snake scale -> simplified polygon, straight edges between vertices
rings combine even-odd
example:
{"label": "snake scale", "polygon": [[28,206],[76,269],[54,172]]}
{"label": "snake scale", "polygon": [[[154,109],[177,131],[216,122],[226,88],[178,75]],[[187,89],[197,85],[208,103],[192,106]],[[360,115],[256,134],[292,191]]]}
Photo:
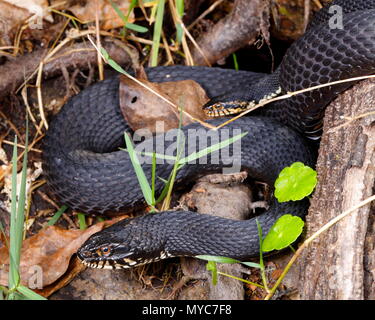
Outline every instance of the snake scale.
{"label": "snake scale", "polygon": [[[121,114],[119,106],[119,78],[115,77],[95,84],[70,99],[52,121],[44,141],[43,168],[50,188],[62,202],[74,209],[89,213],[104,214],[109,211],[117,211],[143,203],[142,193],[127,152],[118,149],[124,145],[124,131],[131,131]],[[342,79],[375,73],[375,0],[346,1],[338,0],[333,3],[342,9],[343,28],[335,28],[329,25],[331,14],[329,7],[323,8],[315,17],[302,37],[291,45],[278,69],[271,75],[215,68],[175,66],[150,68],[146,70],[149,80],[159,82],[191,79],[200,83],[212,100],[207,106],[250,105],[268,96],[297,90]],[[193,256],[203,254],[231,257],[243,261],[255,256],[259,253],[258,233],[255,219],[237,221],[186,211],[166,211],[123,220],[102,231],[91,236],[78,251],[78,257],[88,266],[103,268],[127,268],[173,256]],[[220,140],[241,132],[248,132],[240,141],[240,150],[235,143],[207,156],[206,163],[188,164],[179,170],[176,179],[180,184],[210,172],[218,172],[237,164],[253,178],[266,182],[272,187],[279,172],[297,160],[314,167],[315,156],[307,140],[319,138],[325,106],[341,92],[351,86],[350,82],[310,91],[270,105],[235,121],[215,132]],[[308,200],[280,203],[273,199],[268,210],[258,218],[264,232],[267,232],[277,218],[286,213],[303,217],[307,213]],[[185,155],[191,154],[194,150],[188,146],[199,146],[200,138],[211,133],[198,124],[191,124],[181,129],[186,136]],[[174,141],[169,141],[165,133],[147,139],[137,145],[141,147],[151,146],[164,148],[162,152],[173,146]],[[159,163],[156,168],[157,175],[166,180],[172,168],[171,163]],[[151,164],[146,161],[142,166],[147,178],[151,178]],[[155,189],[159,194],[163,186],[162,180],[157,179]],[[209,121],[213,125],[221,124],[224,120],[215,118]],[[208,146],[217,141],[213,138],[208,140]],[[190,132],[200,132],[194,136]]]}

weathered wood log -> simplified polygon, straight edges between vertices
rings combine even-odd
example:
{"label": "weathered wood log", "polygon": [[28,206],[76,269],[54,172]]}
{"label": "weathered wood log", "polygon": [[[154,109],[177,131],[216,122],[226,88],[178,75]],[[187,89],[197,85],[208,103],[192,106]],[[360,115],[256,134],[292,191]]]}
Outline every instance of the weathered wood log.
{"label": "weathered wood log", "polygon": [[[34,52],[13,58],[8,61],[4,64],[0,66],[0,74],[4,76],[0,80],[0,99],[15,91],[26,79],[30,75],[37,69],[40,63],[47,54],[48,49],[39,49]],[[61,67],[62,64],[69,70],[78,69],[86,69],[97,64],[97,52],[92,46],[85,43],[77,43],[58,52],[55,59],[53,59],[44,65],[43,72],[43,77],[48,78],[62,74]],[[130,64],[131,59],[126,51],[115,41],[104,39],[101,44],[107,51],[113,60],[121,65]]]}
{"label": "weathered wood log", "polygon": [[[324,132],[321,142],[317,164],[318,178],[318,184],[312,200],[307,220],[308,237],[333,218],[374,194],[375,166],[375,81],[368,80],[357,85],[343,94],[327,108],[324,123]],[[317,238],[304,252],[298,263],[300,280],[299,289],[301,299],[375,299],[375,231],[374,206],[367,205],[353,212]],[[351,121],[346,118],[359,118]]]}
{"label": "weathered wood log", "polygon": [[269,0],[255,0],[251,1],[245,0],[236,0],[231,13],[217,23],[211,30],[200,37],[197,42],[204,55],[195,47],[192,48],[192,53],[193,59],[196,65],[206,65],[208,61],[211,65],[212,64],[236,51],[238,49],[250,43],[254,43],[259,34],[263,33],[267,41],[269,37]]}

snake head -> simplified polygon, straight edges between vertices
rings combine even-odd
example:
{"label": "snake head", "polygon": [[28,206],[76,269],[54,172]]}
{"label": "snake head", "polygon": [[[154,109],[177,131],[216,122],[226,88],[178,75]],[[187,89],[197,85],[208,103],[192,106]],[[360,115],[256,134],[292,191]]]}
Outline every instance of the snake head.
{"label": "snake head", "polygon": [[255,102],[244,101],[238,100],[234,100],[231,98],[227,98],[224,94],[223,96],[219,96],[212,99],[203,106],[203,110],[207,116],[212,117],[219,117],[231,115],[240,113],[255,105]]}
{"label": "snake head", "polygon": [[[77,255],[82,263],[92,268],[111,269],[129,268],[156,261],[170,256],[163,250],[164,246],[163,240],[159,237],[153,237],[147,230],[147,216],[130,219],[124,219],[101,231],[92,235],[78,250]],[[145,219],[146,223],[142,223]]]}

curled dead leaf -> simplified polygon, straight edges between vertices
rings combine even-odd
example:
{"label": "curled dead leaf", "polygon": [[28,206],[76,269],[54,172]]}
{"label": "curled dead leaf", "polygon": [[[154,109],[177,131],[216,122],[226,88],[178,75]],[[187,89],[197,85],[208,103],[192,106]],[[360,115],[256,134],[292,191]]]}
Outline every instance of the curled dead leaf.
{"label": "curled dead leaf", "polygon": [[[166,131],[178,127],[180,115],[179,111],[150,91],[126,76],[121,76],[120,85],[120,105],[121,111],[125,119],[133,130],[146,129],[153,133]],[[181,106],[185,112],[189,113],[193,117],[203,121],[208,119],[201,107],[209,100],[203,88],[196,82],[192,80],[188,80],[172,82],[154,83],[143,80],[139,80],[144,84],[178,106]],[[182,124],[187,125],[193,121],[185,114],[183,114]]]}
{"label": "curled dead leaf", "polygon": [[[71,257],[78,249],[91,235],[116,222],[125,217],[118,217],[111,220],[98,223],[85,230],[67,230],[54,226],[49,226],[33,236],[25,240],[22,245],[20,268],[21,284],[27,286],[35,281],[35,276],[41,276],[41,286],[44,287],[53,283],[65,274],[68,268]],[[0,248],[0,285],[8,285],[9,261],[8,248],[4,246]]]}

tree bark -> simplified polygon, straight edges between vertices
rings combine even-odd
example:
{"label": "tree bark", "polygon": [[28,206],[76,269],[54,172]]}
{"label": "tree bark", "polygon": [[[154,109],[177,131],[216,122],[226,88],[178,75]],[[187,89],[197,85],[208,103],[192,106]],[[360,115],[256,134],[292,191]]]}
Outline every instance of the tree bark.
{"label": "tree bark", "polygon": [[[324,131],[320,147],[317,165],[318,177],[318,184],[312,200],[307,220],[307,236],[311,235],[334,217],[374,194],[375,164],[375,81],[368,80],[357,85],[343,94],[327,108],[324,123]],[[317,238],[304,252],[298,263],[300,283],[300,298],[305,299],[375,299],[375,237],[374,206],[368,205],[353,212]],[[358,120],[351,121],[346,119],[361,116]]]}

